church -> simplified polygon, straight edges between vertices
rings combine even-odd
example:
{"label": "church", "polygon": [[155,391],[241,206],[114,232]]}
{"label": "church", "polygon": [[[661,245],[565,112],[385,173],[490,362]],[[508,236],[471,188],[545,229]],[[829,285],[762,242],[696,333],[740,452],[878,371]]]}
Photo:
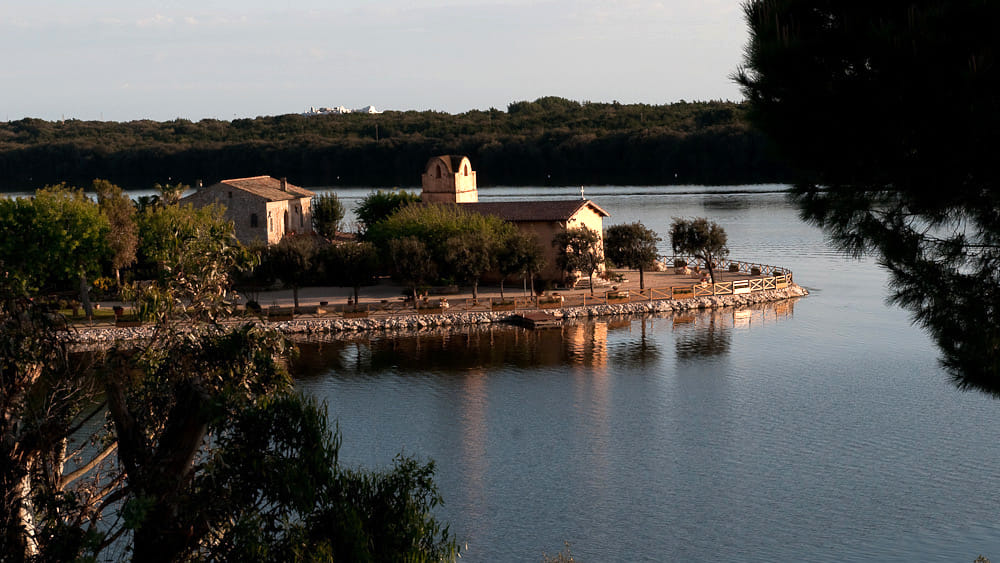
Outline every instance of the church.
{"label": "church", "polygon": [[542,280],[563,281],[564,273],[556,266],[557,249],[552,242],[558,233],[571,229],[585,227],[599,234],[603,246],[603,219],[610,216],[607,212],[590,200],[581,199],[530,201],[479,202],[475,173],[467,156],[443,155],[430,158],[422,175],[421,201],[428,203],[454,203],[469,211],[496,216],[515,225],[523,231],[533,234],[542,248],[546,266],[539,276]]}

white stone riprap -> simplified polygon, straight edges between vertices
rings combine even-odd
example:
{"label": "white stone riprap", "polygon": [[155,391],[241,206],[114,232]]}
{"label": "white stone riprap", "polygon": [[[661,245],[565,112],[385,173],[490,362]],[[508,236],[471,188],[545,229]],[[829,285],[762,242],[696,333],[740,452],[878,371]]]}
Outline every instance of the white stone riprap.
{"label": "white stone riprap", "polygon": [[[307,318],[265,324],[287,335],[304,335],[355,332],[386,332],[407,331],[431,328],[504,322],[512,316],[512,312],[467,312],[457,313],[410,315],[398,315],[353,319],[333,318],[329,319]],[[739,295],[722,295],[676,300],[659,300],[545,310],[558,318],[567,319],[653,313],[662,313],[731,307],[742,307],[768,302],[784,300],[808,295],[808,291],[798,285],[792,284],[786,288]],[[153,336],[154,326],[128,328],[100,328],[80,327],[65,334],[64,340],[85,346],[104,346],[125,341],[141,341]]]}

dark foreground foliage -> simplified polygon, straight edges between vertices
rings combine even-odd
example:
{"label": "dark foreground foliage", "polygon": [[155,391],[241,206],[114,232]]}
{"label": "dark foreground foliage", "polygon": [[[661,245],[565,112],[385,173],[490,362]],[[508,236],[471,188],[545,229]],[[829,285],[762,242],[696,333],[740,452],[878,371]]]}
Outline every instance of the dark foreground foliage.
{"label": "dark foreground foliage", "polygon": [[942,362],[960,386],[1000,395],[1000,174],[995,155],[1000,147],[1000,39],[1000,4],[973,0],[899,0],[869,3],[849,3],[808,0],[753,0],[744,5],[751,33],[744,70],[737,75],[749,102],[751,120],[775,141],[785,155],[814,180],[794,186],[803,217],[823,227],[840,247],[853,254],[873,253],[891,273],[892,301],[912,311],[915,321],[928,329],[942,350]]}

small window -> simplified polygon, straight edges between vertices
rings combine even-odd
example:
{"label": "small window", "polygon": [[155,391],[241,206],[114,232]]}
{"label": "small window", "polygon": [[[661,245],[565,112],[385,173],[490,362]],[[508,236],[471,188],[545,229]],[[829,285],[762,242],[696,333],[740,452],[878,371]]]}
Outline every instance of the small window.
{"label": "small window", "polygon": [[258,226],[258,216],[255,212],[250,215],[250,224],[251,228],[257,228]]}
{"label": "small window", "polygon": [[468,176],[468,165],[464,165],[463,168],[464,176]]}
{"label": "small window", "polygon": [[441,168],[440,165],[437,165],[436,168],[436,178],[441,178],[442,176]]}
{"label": "small window", "polygon": [[228,198],[231,199],[232,199],[233,195],[233,193],[232,191],[228,191]]}
{"label": "small window", "polygon": [[272,232],[274,231],[273,222],[273,218],[271,212],[268,212],[268,232]]}

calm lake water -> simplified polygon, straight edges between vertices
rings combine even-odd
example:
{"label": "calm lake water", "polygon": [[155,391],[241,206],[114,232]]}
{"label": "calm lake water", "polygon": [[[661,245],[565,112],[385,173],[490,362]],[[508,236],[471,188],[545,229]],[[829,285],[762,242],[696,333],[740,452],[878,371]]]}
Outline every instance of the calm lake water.
{"label": "calm lake water", "polygon": [[[778,185],[741,187],[587,188],[586,195],[612,214],[605,225],[638,220],[666,236],[672,216],[706,216],[727,228],[733,258],[787,266],[810,297],[748,310],[605,319],[537,332],[501,327],[456,330],[451,333],[306,345],[299,371],[298,387],[326,401],[343,434],[342,461],[351,466],[386,467],[398,452],[434,460],[445,503],[439,514],[466,547],[463,561],[538,561],[570,544],[577,561],[972,561],[979,553],[999,559],[1000,403],[978,393],[958,391],[939,367],[933,342],[902,311],[884,305],[886,275],[873,262],[845,259],[826,245],[822,232],[800,221]],[[579,189],[560,190],[485,188],[481,200],[579,197]],[[337,191],[350,207],[369,190]]]}

